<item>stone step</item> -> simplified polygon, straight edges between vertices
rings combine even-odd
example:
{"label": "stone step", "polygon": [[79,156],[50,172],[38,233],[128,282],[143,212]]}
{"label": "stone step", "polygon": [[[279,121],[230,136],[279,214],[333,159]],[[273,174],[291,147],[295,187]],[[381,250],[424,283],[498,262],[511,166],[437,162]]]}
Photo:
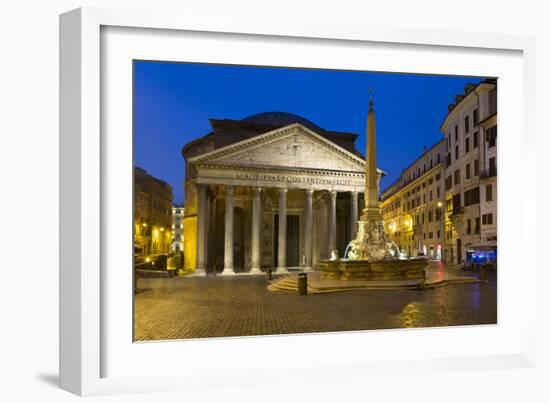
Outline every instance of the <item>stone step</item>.
{"label": "stone step", "polygon": [[292,286],[281,284],[271,283],[268,287],[269,290],[280,290],[293,291],[297,291],[297,286]]}
{"label": "stone step", "polygon": [[297,285],[291,285],[278,283],[274,283],[269,286],[272,288],[283,290],[292,290],[296,291],[297,289]]}
{"label": "stone step", "polygon": [[448,285],[457,284],[471,284],[480,282],[479,280],[475,278],[471,278],[467,279],[462,278],[460,279],[449,279],[443,280],[436,282],[426,284],[426,288],[436,288]]}
{"label": "stone step", "polygon": [[297,286],[297,282],[287,280],[283,279],[282,280],[278,280],[274,281],[274,283],[284,285],[292,285]]}
{"label": "stone step", "polygon": [[276,283],[280,286],[284,286],[297,288],[296,287],[298,286],[297,282],[283,281]]}
{"label": "stone step", "polygon": [[[385,281],[348,281],[328,280],[324,285],[322,281],[308,279],[308,293],[313,294],[362,290],[394,290],[398,289],[405,290],[412,290],[417,289],[420,283],[419,280]],[[297,291],[298,285],[298,277],[294,275],[288,275],[272,282],[268,288],[271,291],[283,290],[288,291]],[[480,282],[477,278],[469,277],[459,277],[457,278],[448,278],[432,282],[428,279],[424,288],[436,288],[452,284],[468,284]]]}
{"label": "stone step", "polygon": [[174,271],[170,270],[154,270],[136,269],[135,271],[135,275],[139,278],[170,278],[174,276]]}

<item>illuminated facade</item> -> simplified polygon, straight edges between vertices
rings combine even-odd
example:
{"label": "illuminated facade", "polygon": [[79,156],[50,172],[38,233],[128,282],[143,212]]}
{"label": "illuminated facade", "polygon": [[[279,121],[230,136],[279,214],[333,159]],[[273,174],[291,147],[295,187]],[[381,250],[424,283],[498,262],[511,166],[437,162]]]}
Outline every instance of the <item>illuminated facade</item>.
{"label": "illuminated facade", "polygon": [[496,258],[497,238],[497,89],[496,80],[486,80],[478,85],[466,85],[464,94],[456,96],[455,103],[449,105],[449,112],[442,125],[441,130],[445,137],[445,151],[446,243],[446,251],[451,262],[459,264],[471,260],[475,254],[491,255],[491,259]]}
{"label": "illuminated facade", "polygon": [[444,200],[443,177],[443,169],[444,144],[441,140],[428,150],[424,150],[421,157],[403,171],[399,179],[388,188],[382,195],[381,208],[386,229],[386,233],[390,239],[411,256],[424,255],[434,259],[442,259],[444,236],[444,223],[443,204]]}
{"label": "illuminated facade", "polygon": [[172,189],[170,185],[165,182],[150,175],[143,169],[136,167],[134,171],[134,247],[135,253],[144,255],[168,253],[171,251],[172,234],[171,230],[172,222]]}
{"label": "illuminated facade", "polygon": [[183,206],[176,206],[178,205],[172,207],[172,251],[177,252],[183,251],[184,239],[184,223],[183,225],[185,209]]}
{"label": "illuminated facade", "polygon": [[383,192],[381,205],[387,233],[394,242],[413,256],[423,254],[435,259],[441,258],[448,263],[460,264],[466,261],[475,260],[476,255],[491,260],[496,259],[497,241],[497,93],[496,80],[487,79],[477,85],[471,84],[467,85],[463,94],[457,96],[454,103],[449,106],[449,111],[441,127],[444,138],[403,171],[399,179]]}
{"label": "illuminated facade", "polygon": [[187,272],[200,274],[215,272],[224,275],[239,273],[260,273],[270,267],[280,273],[290,270],[310,270],[317,267],[320,259],[329,258],[330,251],[337,250],[342,257],[346,246],[355,235],[358,212],[363,209],[365,182],[365,160],[355,147],[356,134],[328,131],[301,117],[283,112],[269,112],[251,116],[242,120],[211,119],[212,132],[184,146],[182,152],[186,164],[184,234],[184,267]]}

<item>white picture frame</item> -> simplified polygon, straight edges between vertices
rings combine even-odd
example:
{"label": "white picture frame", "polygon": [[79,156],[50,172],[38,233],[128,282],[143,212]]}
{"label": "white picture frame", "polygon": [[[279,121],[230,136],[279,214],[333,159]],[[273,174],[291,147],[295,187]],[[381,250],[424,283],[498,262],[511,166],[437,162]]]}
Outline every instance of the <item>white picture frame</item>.
{"label": "white picture frame", "polygon": [[[535,41],[530,36],[348,25],[334,22],[310,22],[281,25],[278,21],[237,19],[216,20],[158,11],[82,8],[60,15],[60,381],[62,388],[80,395],[145,392],[233,385],[243,386],[292,380],[296,378],[321,380],[385,374],[433,373],[448,371],[531,367],[535,362],[535,282],[524,282],[520,291],[522,297],[514,308],[506,291],[511,277],[499,276],[499,325],[474,329],[424,329],[415,331],[351,332],[340,334],[258,337],[142,344],[122,346],[115,339],[119,332],[112,317],[119,314],[114,304],[127,304],[119,311],[128,313],[127,302],[118,302],[109,297],[118,283],[130,281],[122,293],[131,289],[131,270],[114,280],[104,271],[110,257],[109,245],[105,243],[105,208],[113,196],[110,147],[126,147],[103,136],[110,130],[105,120],[111,110],[103,110],[102,93],[109,93],[112,82],[102,82],[104,62],[102,31],[114,27],[125,35],[135,35],[130,30],[148,30],[144,35],[154,32],[171,32],[166,47],[167,56],[178,33],[192,32],[195,37],[216,33],[216,41],[225,36],[252,38],[257,44],[266,41],[286,47],[289,40],[307,46],[314,42],[334,48],[370,44],[381,49],[393,46],[396,52],[440,52],[469,51],[481,57],[510,54],[510,79],[502,91],[499,83],[499,137],[510,146],[499,147],[499,197],[505,201],[506,189],[500,189],[500,182],[519,180],[524,188],[535,192],[536,174],[518,177],[505,153],[516,149],[515,158],[527,162],[534,152]],[[535,254],[524,253],[520,262],[518,250],[525,252],[530,248],[528,234],[536,234],[535,221],[522,219],[530,215],[525,196],[521,196],[517,217],[505,215],[511,206],[504,202],[499,208],[499,235],[500,245],[515,245],[515,251],[499,248],[499,268],[514,265],[521,267],[520,278],[536,278]],[[434,336],[477,340],[479,345],[446,352],[436,346],[431,352],[410,354],[410,349],[398,349],[385,356],[350,354],[367,339],[380,344],[380,354],[385,353],[383,346]],[[188,355],[177,376],[162,374],[155,376],[120,365],[117,370],[110,370],[110,362],[130,360],[127,354],[143,355],[141,359],[159,363],[175,350]],[[280,351],[288,346],[292,339],[291,355],[306,358],[305,364],[296,360],[276,361]],[[116,122],[124,121],[132,110],[125,95],[115,107],[123,113]],[[236,377],[228,374],[228,363],[254,373],[254,377]],[[333,343],[343,343],[348,359],[340,359]],[[323,357],[315,359],[314,350],[319,348],[319,339],[325,349]],[[457,63],[455,72],[466,74],[471,70]],[[116,175],[131,175],[131,163]],[[508,90],[514,94],[513,104],[503,97]],[[433,59],[433,69],[425,73],[437,73],[439,60]],[[217,370],[213,371],[203,362],[216,363]],[[262,56],[261,52],[246,56],[251,60]],[[514,116],[502,114],[502,110],[516,111]],[[179,364],[171,362],[167,367],[171,371]],[[483,338],[498,337],[496,344]],[[163,46],[159,46],[158,57],[163,57]],[[119,188],[127,190],[127,179]],[[511,133],[522,133],[516,139]],[[123,197],[122,206],[130,200]]]}

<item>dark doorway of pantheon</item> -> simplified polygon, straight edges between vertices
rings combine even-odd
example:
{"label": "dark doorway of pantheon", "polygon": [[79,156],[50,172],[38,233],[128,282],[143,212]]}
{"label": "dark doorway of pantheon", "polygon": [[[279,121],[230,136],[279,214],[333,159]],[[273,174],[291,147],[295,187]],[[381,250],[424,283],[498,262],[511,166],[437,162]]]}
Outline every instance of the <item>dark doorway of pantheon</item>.
{"label": "dark doorway of pantheon", "polygon": [[[286,267],[300,267],[300,219],[299,215],[287,215],[287,225],[286,248]],[[279,217],[276,213],[274,220],[274,253],[273,266],[277,268],[278,251]]]}

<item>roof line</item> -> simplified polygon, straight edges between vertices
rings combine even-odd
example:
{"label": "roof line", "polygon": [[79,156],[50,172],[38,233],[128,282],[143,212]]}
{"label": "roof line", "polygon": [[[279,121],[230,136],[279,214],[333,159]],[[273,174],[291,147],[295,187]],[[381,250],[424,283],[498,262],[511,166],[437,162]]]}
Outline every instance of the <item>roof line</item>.
{"label": "roof line", "polygon": [[[403,179],[403,176],[404,172],[410,168],[419,161],[429,152],[435,148],[439,144],[443,143],[444,139],[445,138],[442,138],[431,146],[410,164],[405,168],[403,169],[402,170],[398,178],[391,183],[391,184],[387,186],[385,190],[381,192],[381,196],[389,189]],[[424,174],[419,177],[419,178],[424,175]],[[437,164],[433,166],[435,167]],[[428,169],[428,171],[426,173],[430,171]]]}
{"label": "roof line", "polygon": [[497,85],[497,78],[488,77],[476,84],[472,90],[467,93],[459,94],[463,97],[457,102],[454,102],[451,110],[447,113],[440,126],[440,131],[443,131],[443,127],[448,119],[458,107],[460,105],[472,94],[476,93],[479,87],[484,84],[487,85],[493,85],[495,88]]}
{"label": "roof line", "polygon": [[443,138],[439,140],[431,146],[410,164],[405,168],[402,170],[401,174],[405,172],[406,170],[410,168],[417,162],[422,159],[425,154],[432,150],[438,145],[444,141],[444,138]]}
{"label": "roof line", "polygon": [[[258,123],[244,120],[223,118],[210,118],[209,121],[224,122],[230,122],[240,124],[245,124],[253,126],[257,126],[269,128],[281,128],[289,125],[277,125],[262,123]],[[312,121],[311,124],[317,126],[320,131],[326,134],[341,135],[353,137],[356,139],[359,137],[359,134],[354,132],[340,131],[329,130],[316,125]],[[294,122],[300,124],[301,124],[305,127],[308,127],[299,122]]]}
{"label": "roof line", "polygon": [[213,132],[211,132],[207,134],[190,141],[185,144],[182,148],[180,152],[180,153],[185,159],[185,155],[184,154],[187,150],[187,149],[196,144],[200,141],[204,139],[213,135]]}

